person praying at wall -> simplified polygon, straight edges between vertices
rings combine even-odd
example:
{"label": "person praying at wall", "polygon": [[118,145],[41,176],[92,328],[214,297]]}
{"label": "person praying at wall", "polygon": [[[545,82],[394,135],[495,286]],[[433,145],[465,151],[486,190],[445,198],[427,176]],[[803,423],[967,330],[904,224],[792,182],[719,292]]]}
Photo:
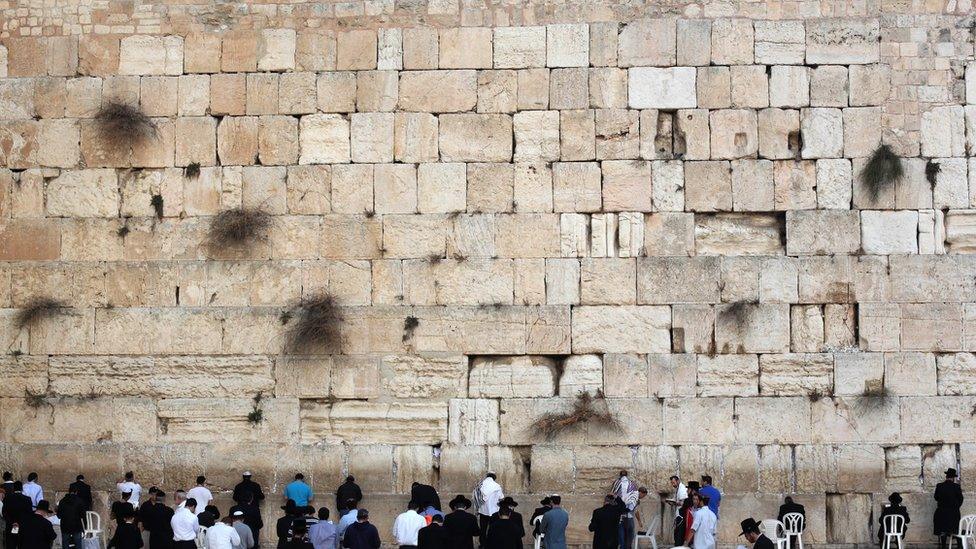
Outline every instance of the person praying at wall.
{"label": "person praying at wall", "polygon": [[[473,499],[478,513],[479,525],[481,533],[480,538],[480,542],[482,546],[485,544],[485,538],[490,521],[491,516],[500,510],[499,503],[504,497],[502,486],[497,481],[497,476],[495,472],[489,471],[473,493]],[[507,519],[511,517],[511,513],[508,513]]]}
{"label": "person praying at wall", "polygon": [[945,480],[936,486],[934,498],[938,504],[934,513],[933,526],[934,535],[938,536],[940,548],[945,549],[949,538],[956,533],[961,516],[961,507],[964,499],[962,491],[958,482],[958,475],[956,469],[950,468],[945,471]]}

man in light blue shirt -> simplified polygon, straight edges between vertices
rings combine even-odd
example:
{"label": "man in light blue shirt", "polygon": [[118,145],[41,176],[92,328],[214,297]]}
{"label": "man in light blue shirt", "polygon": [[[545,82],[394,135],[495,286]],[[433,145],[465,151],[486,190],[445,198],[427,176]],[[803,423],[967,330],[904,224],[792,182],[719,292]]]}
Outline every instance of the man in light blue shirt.
{"label": "man in light blue shirt", "polygon": [[347,505],[349,506],[349,510],[340,518],[337,528],[337,537],[341,540],[347,528],[352,524],[357,522],[358,518],[358,504],[353,500],[347,500]]}
{"label": "man in light blue shirt", "polygon": [[336,549],[338,542],[337,528],[333,522],[329,520],[329,510],[323,507],[318,510],[318,522],[311,526],[309,530],[309,535],[310,541],[314,549]]}
{"label": "man in light blue shirt", "polygon": [[295,475],[295,480],[288,484],[284,491],[284,497],[286,501],[289,499],[293,500],[298,507],[303,507],[308,505],[314,498],[312,490],[304,481],[304,475],[299,473]]}
{"label": "man in light blue shirt", "polygon": [[37,483],[38,475],[36,472],[30,472],[27,478],[27,482],[23,484],[22,494],[29,497],[31,499],[33,508],[36,509],[38,502],[44,499],[42,487]]}

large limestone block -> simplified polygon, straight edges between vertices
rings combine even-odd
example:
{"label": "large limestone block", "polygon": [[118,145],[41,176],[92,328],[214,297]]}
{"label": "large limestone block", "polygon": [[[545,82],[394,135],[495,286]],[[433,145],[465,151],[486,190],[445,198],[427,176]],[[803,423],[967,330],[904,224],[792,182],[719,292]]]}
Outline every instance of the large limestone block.
{"label": "large limestone block", "polygon": [[936,440],[947,443],[971,441],[976,433],[976,425],[972,420],[971,412],[976,404],[976,398],[968,396],[944,396],[940,397],[901,397],[902,441],[907,442],[924,443]]}
{"label": "large limestone block", "polygon": [[[157,402],[162,439],[171,442],[251,441],[256,442],[297,442],[299,429],[299,407],[297,399],[283,398],[264,398],[259,402],[249,398],[200,398],[166,398]],[[254,422],[248,418],[256,408],[261,410],[261,420]]]}
{"label": "large limestone block", "polygon": [[472,111],[477,101],[477,81],[476,70],[439,70],[437,71],[409,71],[402,74],[399,85],[399,106],[400,110],[431,113]]}
{"label": "large limestone block", "polygon": [[871,519],[874,505],[871,500],[870,494],[843,494],[828,494],[826,501],[827,514],[831,519],[828,523],[826,534],[827,543],[874,543],[877,538],[875,527]]}
{"label": "large limestone block", "polygon": [[507,162],[511,160],[513,148],[513,134],[512,117],[502,114],[472,114],[450,114],[442,115],[439,120],[440,131],[439,142],[442,162]]}
{"label": "large limestone block", "polygon": [[182,37],[170,35],[166,36],[135,35],[122,38],[119,56],[119,75],[178,75],[183,73],[184,42]]}
{"label": "large limestone block", "polygon": [[903,437],[906,432],[901,426],[899,419],[900,404],[899,399],[882,396],[862,396],[839,398],[822,398],[812,404],[812,423],[819,426],[812,434],[813,443],[867,443],[872,442],[883,443],[887,441],[904,439],[898,439],[900,432]]}
{"label": "large limestone block", "polygon": [[133,399],[88,397],[82,398],[56,397],[43,394],[20,398],[2,399],[5,412],[0,419],[0,433],[9,443],[65,442],[93,444],[99,442],[124,441],[155,442],[158,430],[155,419],[157,405],[150,399],[145,398]]}
{"label": "large limestone block", "polygon": [[602,495],[608,491],[608,479],[612,479],[619,471],[632,469],[633,461],[633,454],[629,448],[618,446],[602,448],[597,448],[580,446],[574,449],[575,459],[575,479],[574,492],[578,494],[587,494]]}
{"label": "large limestone block", "polygon": [[582,392],[594,392],[603,390],[604,383],[603,360],[599,355],[573,355],[566,358],[562,365],[562,372],[559,378],[559,394],[563,396],[573,396]]}
{"label": "large limestone block", "polygon": [[134,357],[97,356],[93,357],[52,357],[51,369],[53,373],[51,390],[58,394],[81,397],[92,394],[118,396],[138,396],[149,395],[165,398],[187,397],[198,398],[229,398],[259,394],[269,395],[275,386],[271,373],[271,361],[264,357],[210,357],[188,356]]}
{"label": "large limestone block", "polygon": [[653,353],[668,352],[670,348],[670,335],[671,321],[670,308],[665,306],[582,306],[573,309],[572,321],[573,351],[579,353],[597,352],[642,353]]}
{"label": "large limestone block", "polygon": [[761,397],[757,398],[736,398],[736,440],[743,443],[753,443],[792,444],[809,442],[811,435],[811,416],[809,400],[805,397]]}
{"label": "large limestone block", "polygon": [[752,110],[736,109],[725,109],[710,112],[709,123],[711,130],[710,148],[712,159],[731,159],[755,157],[758,150],[758,125],[756,113]]}
{"label": "large limestone block", "polygon": [[820,108],[810,108],[802,111],[801,118],[801,129],[803,140],[802,157],[806,159],[813,158],[835,158],[843,156],[844,150],[843,114],[840,109]]}
{"label": "large limestone block", "polygon": [[398,71],[371,71],[357,73],[356,106],[357,110],[362,112],[379,111],[392,111],[396,108],[398,96]]}
{"label": "large limestone block", "polygon": [[469,397],[480,398],[548,397],[556,394],[556,369],[554,360],[544,357],[520,356],[502,358],[477,357],[472,360],[469,376]]}
{"label": "large limestone block", "polygon": [[754,24],[755,40],[755,59],[757,63],[768,64],[802,64],[805,56],[805,27],[803,21],[770,21],[756,20]]}
{"label": "large limestone block", "polygon": [[547,48],[547,67],[566,67],[589,66],[589,49],[590,37],[589,26],[585,23],[574,23],[572,24],[562,24],[548,25],[546,30]]}
{"label": "large limestone block", "polygon": [[838,210],[800,210],[786,212],[786,235],[787,253],[791,255],[815,255],[829,253],[854,253],[861,247],[860,219],[857,212]]}
{"label": "large limestone block", "polygon": [[42,395],[48,390],[48,361],[46,357],[37,357],[26,355],[16,357],[8,356],[0,360],[0,376],[6,381],[0,389],[0,397],[22,397],[26,395]]}
{"label": "large limestone block", "polygon": [[668,258],[640,258],[637,265],[638,303],[643,304],[702,303],[711,303],[719,301],[720,289],[720,263],[718,257],[696,257],[692,258],[670,257]]}
{"label": "large limestone block", "polygon": [[839,19],[822,19],[809,21],[806,26],[806,62],[810,64],[843,64],[848,65],[876,63],[880,57],[880,26],[878,20],[864,19],[837,18]]}
{"label": "large limestone block", "polygon": [[296,31],[292,29],[263,29],[258,44],[257,68],[261,71],[286,71],[295,69],[295,61],[297,41]]}
{"label": "large limestone block", "polygon": [[697,362],[697,383],[698,395],[704,397],[733,396],[757,396],[759,392],[759,363],[757,355],[717,355],[713,356],[699,355]]}
{"label": "large limestone block", "polygon": [[937,395],[937,375],[936,356],[926,353],[885,353],[885,391],[893,395],[930,396]]}
{"label": "large limestone block", "polygon": [[912,254],[918,252],[918,212],[910,210],[896,211],[874,211],[866,210],[861,212],[861,225],[862,247],[865,253],[882,255],[895,254]]}
{"label": "large limestone block", "polygon": [[398,399],[408,398],[420,398],[435,400],[465,396],[467,392],[467,363],[464,357],[456,355],[425,355],[389,355],[383,358],[382,363],[384,378],[384,387],[387,393]]}
{"label": "large limestone block", "polygon": [[786,352],[789,348],[789,304],[780,304],[735,303],[717,306],[715,336],[717,350],[721,353],[765,353]]}
{"label": "large limestone block", "polygon": [[339,115],[323,114],[314,114],[302,117],[300,124],[300,134],[301,152],[299,160],[299,164],[337,163],[350,161],[350,137],[349,120]]}
{"label": "large limestone block", "polygon": [[513,68],[544,67],[546,63],[546,44],[547,38],[546,27],[540,26],[512,26],[494,28],[493,44],[494,68]]}
{"label": "large limestone block", "polygon": [[803,66],[788,65],[784,66],[775,66],[771,67],[769,90],[770,97],[769,102],[771,107],[778,108],[796,108],[809,106],[810,100],[810,73],[808,68]]}
{"label": "large limestone block", "polygon": [[524,161],[549,161],[558,160],[560,151],[559,132],[559,113],[555,111],[531,111],[516,113],[513,117],[513,122],[515,141],[515,151],[514,158],[515,162]]}
{"label": "large limestone block", "polygon": [[[427,403],[383,403],[347,401],[334,404],[327,413],[332,435],[348,443],[359,444],[439,444],[446,440],[448,432],[448,403],[439,404]],[[306,416],[303,410],[303,425]]]}
{"label": "large limestone block", "polygon": [[696,70],[692,67],[655,68],[651,67],[636,67],[628,70],[628,104],[631,108],[644,109],[670,109],[693,108],[697,107],[696,82]]}
{"label": "large limestone block", "polygon": [[674,19],[666,18],[640,20],[632,22],[624,26],[618,37],[618,65],[622,67],[643,66],[661,66],[666,67],[674,65],[676,60],[676,23]]}
{"label": "large limestone block", "polygon": [[946,240],[947,252],[952,253],[969,254],[976,250],[976,210],[951,210],[946,213],[945,220]]}
{"label": "large limestone block", "polygon": [[833,355],[807,353],[805,354],[786,354],[780,355],[770,354],[762,355],[760,362],[760,390],[765,395],[808,395],[812,397],[831,394],[834,384],[833,378],[834,366]]}
{"label": "large limestone block", "polygon": [[115,171],[108,169],[98,169],[96,170],[80,170],[66,171],[48,183],[47,190],[46,211],[49,216],[62,217],[117,217],[119,210],[119,188]]}
{"label": "large limestone block", "polygon": [[574,488],[574,475],[570,473],[575,470],[575,455],[574,448],[570,446],[535,444],[531,449],[531,486],[533,491],[558,491],[562,493],[571,493]]}
{"label": "large limestone block", "polygon": [[782,218],[771,214],[700,214],[695,216],[695,249],[698,254],[707,255],[775,255],[783,253],[783,243],[781,242]]}
{"label": "large limestone block", "polygon": [[493,445],[499,443],[499,401],[491,399],[452,399],[449,403],[448,441],[452,444],[463,445]]}
{"label": "large limestone block", "polygon": [[716,65],[748,65],[753,63],[754,57],[754,31],[752,19],[723,19],[713,21],[711,33],[711,45],[712,63]]}
{"label": "large limestone block", "polygon": [[976,395],[976,356],[970,353],[954,353],[956,354],[937,355],[938,381],[938,395]]}
{"label": "large limestone block", "polygon": [[664,444],[727,444],[732,442],[734,437],[733,413],[733,398],[667,398],[664,402]]}
{"label": "large limestone block", "polygon": [[591,421],[582,422],[566,429],[549,439],[534,426],[537,421],[548,414],[571,414],[576,399],[572,397],[561,397],[552,399],[506,399],[501,401],[501,442],[505,445],[528,445],[548,443],[565,444],[613,445],[618,444],[638,445],[643,444],[661,444],[662,421],[661,404],[657,399],[620,398],[595,401],[593,405],[598,410],[607,409],[617,422],[617,426],[610,426]]}
{"label": "large limestone block", "polygon": [[444,445],[441,449],[441,453],[439,461],[441,477],[440,482],[440,489],[444,491],[463,493],[472,489],[475,484],[484,478],[484,474],[487,469],[487,451],[485,445]]}
{"label": "large limestone block", "polygon": [[922,114],[921,125],[921,154],[930,157],[956,157],[965,155],[965,111],[963,106],[937,106]]}

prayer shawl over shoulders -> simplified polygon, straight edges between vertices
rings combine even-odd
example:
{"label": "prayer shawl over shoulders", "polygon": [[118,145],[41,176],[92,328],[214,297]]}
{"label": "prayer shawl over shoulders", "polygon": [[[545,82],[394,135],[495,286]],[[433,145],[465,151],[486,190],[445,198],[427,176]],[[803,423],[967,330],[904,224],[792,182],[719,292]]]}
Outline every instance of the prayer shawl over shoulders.
{"label": "prayer shawl over shoulders", "polygon": [[474,491],[473,498],[479,514],[490,516],[499,511],[499,501],[504,497],[502,488],[495,480],[490,477],[486,477],[480,484],[478,488]]}

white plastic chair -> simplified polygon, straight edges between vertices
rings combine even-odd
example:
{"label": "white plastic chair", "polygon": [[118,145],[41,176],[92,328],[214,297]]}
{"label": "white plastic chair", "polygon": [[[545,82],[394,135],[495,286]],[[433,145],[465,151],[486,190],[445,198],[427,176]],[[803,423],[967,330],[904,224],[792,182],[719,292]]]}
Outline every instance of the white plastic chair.
{"label": "white plastic chair", "polygon": [[783,521],[785,528],[785,534],[787,538],[787,548],[792,549],[792,540],[795,535],[798,549],[803,549],[802,534],[804,527],[804,516],[799,513],[788,513],[783,516]]}
{"label": "white plastic chair", "polygon": [[642,535],[635,533],[633,545],[633,549],[639,549],[640,540],[648,540],[652,549],[658,549],[657,546],[656,534],[659,529],[660,517],[654,515],[647,526],[645,534]]}
{"label": "white plastic chair", "polygon": [[[543,533],[533,534],[534,542],[534,549],[541,549],[542,545]],[[541,514],[531,521],[532,521],[533,531],[535,526],[541,524],[543,517]]]}
{"label": "white plastic chair", "polygon": [[891,549],[891,543],[893,539],[897,544],[898,549],[903,549],[903,531],[905,524],[904,516],[891,514],[893,515],[886,515],[883,520],[883,539],[881,545],[882,549]]}
{"label": "white plastic chair", "polygon": [[976,515],[964,515],[959,522],[959,532],[951,537],[958,538],[960,543],[961,549],[968,549],[971,543],[976,545]]}
{"label": "white plastic chair", "polygon": [[759,528],[761,533],[763,534],[774,543],[776,544],[777,549],[787,549],[789,541],[786,535],[786,529],[783,523],[775,519],[765,519],[760,522]]}
{"label": "white plastic chair", "polygon": [[87,511],[85,515],[85,526],[83,532],[83,537],[90,538],[96,537],[96,536],[101,538],[102,547],[106,547],[106,535],[101,525],[100,516],[99,514],[93,511]]}

